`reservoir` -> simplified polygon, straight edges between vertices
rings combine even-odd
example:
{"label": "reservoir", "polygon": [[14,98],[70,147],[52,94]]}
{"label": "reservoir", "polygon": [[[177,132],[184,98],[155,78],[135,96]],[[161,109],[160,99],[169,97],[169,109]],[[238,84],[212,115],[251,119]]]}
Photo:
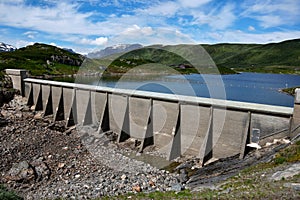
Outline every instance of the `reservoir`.
{"label": "reservoir", "polygon": [[165,75],[145,78],[142,74],[138,76],[123,76],[117,79],[111,78],[100,78],[92,77],[76,78],[75,82],[116,88],[140,90],[164,93],[212,98],[222,99],[263,104],[293,107],[294,101],[294,97],[281,92],[278,90],[286,88],[300,86],[300,75],[274,74],[252,73],[238,73],[240,74],[222,75],[194,74],[184,75]]}

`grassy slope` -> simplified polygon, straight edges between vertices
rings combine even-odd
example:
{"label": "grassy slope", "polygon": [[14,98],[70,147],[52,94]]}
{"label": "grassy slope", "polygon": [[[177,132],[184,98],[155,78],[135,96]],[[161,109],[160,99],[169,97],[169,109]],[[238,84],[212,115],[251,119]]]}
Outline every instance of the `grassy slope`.
{"label": "grassy slope", "polygon": [[207,45],[203,45],[203,46],[211,56],[217,65],[218,66],[223,66],[233,68],[238,71],[262,72],[275,73],[285,73],[300,74],[300,39],[296,39],[294,40],[290,40],[279,43],[272,43],[263,45],[255,44],[227,44]]}
{"label": "grassy slope", "polygon": [[[200,64],[197,69],[190,63],[190,61],[180,56],[180,50],[181,52],[185,51],[190,47],[187,45],[176,45],[174,46],[167,46],[162,49],[150,48],[145,48],[132,51],[124,54],[114,60],[107,68],[106,73],[124,73],[129,70],[137,66],[154,63],[164,65],[170,67],[178,72],[182,74],[195,73],[220,73],[225,74],[236,73],[230,69],[223,66],[219,68],[219,72],[213,69],[206,65],[204,66]],[[185,70],[178,67],[179,65],[185,65]],[[169,71],[166,67],[166,72]],[[179,52],[179,53],[172,53],[174,52]]]}
{"label": "grassy slope", "polygon": [[[242,71],[268,73],[279,73],[300,74],[300,39],[293,40],[290,40],[278,43],[263,44],[227,44],[201,45],[211,57],[216,64],[221,74],[225,74],[234,73],[234,71]],[[133,67],[126,64],[126,59],[130,60],[135,59],[135,64],[143,64],[146,62],[161,63],[169,66],[184,63],[189,65],[190,63],[180,56],[178,55],[184,55],[188,48],[194,48],[190,45],[173,45],[171,46],[158,46],[163,49],[155,50],[152,48],[159,48],[156,46],[149,46],[148,49],[141,49],[130,52],[123,55],[119,58],[125,59],[125,61],[121,63],[118,59],[110,65],[109,72],[123,72]],[[183,73],[195,73],[197,70],[189,68],[185,70],[181,70],[175,69]],[[207,68],[201,68],[200,73],[217,73]]]}
{"label": "grassy slope", "polygon": [[13,52],[0,52],[0,71],[9,68],[20,68],[29,70],[32,75],[41,75],[48,74],[52,75],[65,74],[72,74],[76,73],[80,66],[75,64],[71,65],[63,61],[53,62],[49,65],[47,65],[47,60],[51,61],[51,56],[58,56],[62,58],[64,57],[73,60],[78,62],[76,63],[81,63],[84,57],[78,54],[73,54],[65,50],[49,45],[36,43],[36,44],[21,48]]}

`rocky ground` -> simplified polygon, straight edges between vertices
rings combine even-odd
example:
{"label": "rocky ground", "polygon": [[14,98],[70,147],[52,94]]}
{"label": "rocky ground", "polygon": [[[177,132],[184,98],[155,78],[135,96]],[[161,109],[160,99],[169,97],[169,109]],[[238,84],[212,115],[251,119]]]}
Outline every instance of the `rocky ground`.
{"label": "rocky ground", "polygon": [[[234,198],[258,198],[262,196],[251,196],[261,190],[257,187],[264,188],[264,197],[280,197],[286,199],[300,198],[300,170],[299,159],[294,160],[292,164],[281,165],[273,168],[269,168],[265,171],[240,173],[248,167],[260,163],[269,163],[274,157],[275,153],[287,146],[284,141],[278,141],[269,147],[265,147],[258,151],[252,151],[242,160],[235,156],[209,164],[202,168],[198,168],[199,159],[193,158],[180,158],[174,166],[170,167],[170,171],[160,170],[145,163],[125,156],[129,153],[136,153],[137,141],[129,141],[120,145],[115,143],[116,135],[112,133],[98,134],[90,127],[74,127],[66,128],[64,122],[53,122],[53,116],[42,117],[42,113],[33,111],[26,104],[26,100],[17,95],[11,102],[0,108],[0,173],[0,184],[5,185],[8,189],[13,190],[26,199],[56,198],[75,199],[84,199],[144,192],[148,193],[156,191],[174,191],[178,192],[186,188],[201,192],[192,193],[192,196],[202,198],[201,194],[207,194],[206,190],[215,197]],[[154,149],[149,148],[147,153],[155,155]],[[227,178],[236,176],[231,180]]]}
{"label": "rocky ground", "polygon": [[33,112],[25,104],[25,100],[21,97],[17,97],[1,108],[0,127],[1,138],[0,139],[0,155],[1,159],[0,168],[1,174],[0,176],[1,182],[27,199],[54,198],[60,197],[78,199],[92,198],[110,195],[116,195],[131,192],[147,192],[156,191],[179,190],[183,187],[183,182],[180,183],[180,179],[178,175],[171,174],[164,170],[159,170],[145,163],[131,159],[123,155],[122,149],[119,149],[114,142],[110,142],[112,138],[111,132],[105,136],[96,137],[90,134],[89,130],[83,130],[79,132],[73,127],[66,129],[63,122],[59,122],[53,123],[52,117],[42,117],[40,113]]}

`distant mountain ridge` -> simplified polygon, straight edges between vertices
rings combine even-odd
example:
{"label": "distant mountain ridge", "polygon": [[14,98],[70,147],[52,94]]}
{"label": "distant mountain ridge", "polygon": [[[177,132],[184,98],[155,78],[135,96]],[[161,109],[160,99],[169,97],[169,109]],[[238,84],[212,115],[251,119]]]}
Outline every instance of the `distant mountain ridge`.
{"label": "distant mountain ridge", "polygon": [[17,48],[11,45],[3,43],[4,42],[0,42],[0,52],[11,52],[16,50]]}
{"label": "distant mountain ridge", "polygon": [[110,47],[106,47],[106,48],[99,51],[88,53],[87,57],[90,58],[101,58],[115,54],[128,52],[134,50],[138,49],[143,48],[143,45],[139,44],[119,44]]}

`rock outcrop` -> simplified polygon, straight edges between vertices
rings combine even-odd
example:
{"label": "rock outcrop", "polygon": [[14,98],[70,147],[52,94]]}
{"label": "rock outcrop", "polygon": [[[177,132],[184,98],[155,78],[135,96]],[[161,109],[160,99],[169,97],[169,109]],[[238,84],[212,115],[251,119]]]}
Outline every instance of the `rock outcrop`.
{"label": "rock outcrop", "polygon": [[0,108],[4,103],[8,103],[11,99],[12,100],[16,92],[12,87],[13,87],[12,82],[9,76],[5,75],[1,77],[0,78]]}

